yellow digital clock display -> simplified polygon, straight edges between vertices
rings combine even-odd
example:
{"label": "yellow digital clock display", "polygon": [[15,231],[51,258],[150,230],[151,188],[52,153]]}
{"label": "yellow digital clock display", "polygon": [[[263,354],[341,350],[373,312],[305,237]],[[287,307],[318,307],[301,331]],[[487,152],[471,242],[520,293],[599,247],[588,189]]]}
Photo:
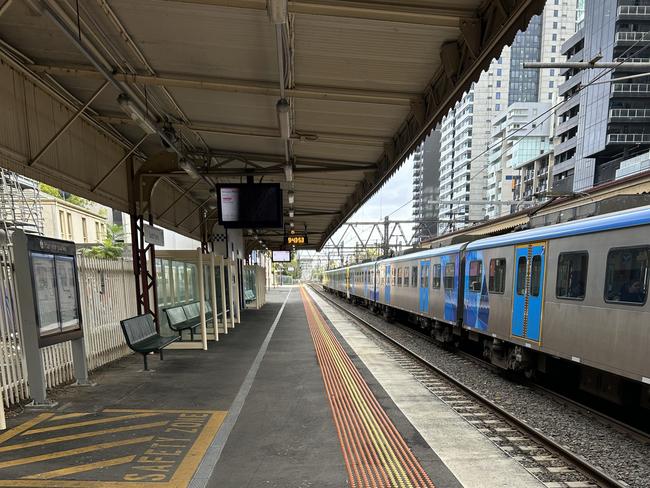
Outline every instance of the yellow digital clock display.
{"label": "yellow digital clock display", "polygon": [[306,243],[306,239],[304,235],[299,236],[295,235],[296,236],[287,236],[287,244],[292,245],[303,245]]}

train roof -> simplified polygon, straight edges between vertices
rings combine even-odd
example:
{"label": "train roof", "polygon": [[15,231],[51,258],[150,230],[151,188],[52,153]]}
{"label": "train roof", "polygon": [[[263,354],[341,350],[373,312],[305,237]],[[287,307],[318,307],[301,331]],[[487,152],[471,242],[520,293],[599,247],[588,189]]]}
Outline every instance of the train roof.
{"label": "train roof", "polygon": [[459,253],[467,243],[460,243],[453,245],[431,249],[427,249],[420,251],[390,258],[386,258],[375,261],[371,261],[347,266],[343,266],[338,268],[326,271],[327,272],[331,272],[339,270],[359,268],[374,265],[375,263],[380,264],[388,264],[416,259],[425,259],[431,257],[442,255]]}
{"label": "train roof", "polygon": [[389,263],[412,260],[415,259],[425,259],[431,257],[449,254],[459,253],[467,243],[460,243],[438,248],[427,249],[420,251],[391,258],[384,259],[378,262],[385,263]]}
{"label": "train roof", "polygon": [[467,246],[466,250],[476,250],[499,247],[537,241],[595,233],[650,224],[650,205],[638,208],[621,211],[574,221],[537,228],[486,238],[471,242]]}

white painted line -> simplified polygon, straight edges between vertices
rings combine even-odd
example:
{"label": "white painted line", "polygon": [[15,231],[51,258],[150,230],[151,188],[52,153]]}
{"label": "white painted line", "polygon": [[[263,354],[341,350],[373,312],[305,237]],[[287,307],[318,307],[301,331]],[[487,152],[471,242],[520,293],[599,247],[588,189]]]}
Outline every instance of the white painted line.
{"label": "white painted line", "polygon": [[204,455],[190,483],[189,488],[205,488],[223,451],[226,443],[236,423],[260,366],[274,332],[282,314],[292,290],[291,287],[284,301],[274,320],[240,388],[219,430]]}

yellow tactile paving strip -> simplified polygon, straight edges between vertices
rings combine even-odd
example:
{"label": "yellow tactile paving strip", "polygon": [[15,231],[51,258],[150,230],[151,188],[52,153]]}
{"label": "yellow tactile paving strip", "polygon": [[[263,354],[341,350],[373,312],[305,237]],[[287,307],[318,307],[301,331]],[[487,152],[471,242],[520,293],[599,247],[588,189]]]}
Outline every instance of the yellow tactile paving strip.
{"label": "yellow tactile paving strip", "polygon": [[305,290],[301,288],[302,297],[327,393],[345,460],[350,486],[360,488],[364,487],[434,488],[433,484],[425,471],[377,400]]}

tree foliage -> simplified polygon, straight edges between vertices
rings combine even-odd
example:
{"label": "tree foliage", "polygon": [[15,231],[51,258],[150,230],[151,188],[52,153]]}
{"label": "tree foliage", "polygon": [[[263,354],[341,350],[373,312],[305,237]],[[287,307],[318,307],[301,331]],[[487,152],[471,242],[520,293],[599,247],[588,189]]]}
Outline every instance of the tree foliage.
{"label": "tree foliage", "polygon": [[40,182],[39,187],[40,191],[56,198],[64,200],[70,203],[81,207],[86,208],[90,205],[90,201],[86,199],[73,194],[64,192],[50,185]]}
{"label": "tree foliage", "polygon": [[122,226],[114,224],[107,227],[105,239],[100,244],[84,250],[81,252],[86,256],[95,257],[97,258],[115,260],[122,257],[125,245],[123,241],[124,233]]}

